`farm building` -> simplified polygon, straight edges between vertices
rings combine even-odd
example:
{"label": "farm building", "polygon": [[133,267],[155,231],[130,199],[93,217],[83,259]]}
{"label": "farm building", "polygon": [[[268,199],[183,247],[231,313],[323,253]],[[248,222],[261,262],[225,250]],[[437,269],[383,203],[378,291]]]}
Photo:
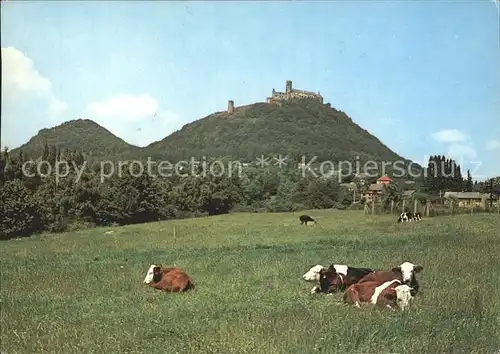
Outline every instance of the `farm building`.
{"label": "farm building", "polygon": [[377,184],[388,184],[393,182],[393,181],[390,177],[386,176],[381,176],[381,177],[377,179]]}
{"label": "farm building", "polygon": [[458,201],[458,207],[485,207],[490,201],[490,195],[486,193],[472,192],[445,192],[444,198],[456,198]]}
{"label": "farm building", "polygon": [[364,198],[366,202],[373,201],[377,202],[380,197],[381,196],[384,189],[385,184],[379,183],[375,183],[377,184],[371,184],[368,189],[367,191],[362,194],[362,198]]}
{"label": "farm building", "polygon": [[407,199],[411,198],[416,191],[417,190],[405,190],[402,195],[403,199]]}

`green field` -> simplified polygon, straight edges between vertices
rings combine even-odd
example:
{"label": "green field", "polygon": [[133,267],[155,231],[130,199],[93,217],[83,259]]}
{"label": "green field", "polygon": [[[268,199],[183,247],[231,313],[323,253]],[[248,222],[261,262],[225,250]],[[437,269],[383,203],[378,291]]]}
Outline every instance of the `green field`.
{"label": "green field", "polygon": [[[318,220],[317,226],[299,226],[298,216],[302,213],[252,214],[244,213],[113,228],[101,228],[65,234],[43,235],[1,242],[1,321],[2,341],[0,350],[3,354],[28,353],[264,353],[406,352],[439,353],[445,352],[490,353],[500,349],[500,215],[482,214],[425,218],[419,223],[397,224],[394,216],[365,216],[362,212],[310,211]],[[417,276],[422,290],[406,313],[366,308],[358,309],[339,305],[342,296],[309,295],[312,285],[300,278],[312,265],[337,263],[387,269],[406,260],[422,265],[425,269]],[[166,294],[143,285],[142,281],[150,263],[181,266],[195,279],[196,290],[181,294]]]}

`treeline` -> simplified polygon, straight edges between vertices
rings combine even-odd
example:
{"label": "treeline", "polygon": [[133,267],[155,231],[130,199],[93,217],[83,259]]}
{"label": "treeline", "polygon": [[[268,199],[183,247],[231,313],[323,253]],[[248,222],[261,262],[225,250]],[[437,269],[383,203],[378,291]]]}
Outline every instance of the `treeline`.
{"label": "treeline", "polygon": [[[464,183],[461,171],[461,167],[453,160],[440,155],[430,156],[427,168],[427,175],[425,179],[425,185],[429,192],[439,193],[439,191],[464,191],[464,184],[468,184],[469,182]],[[468,177],[470,180],[471,185],[472,181],[468,172]],[[472,190],[472,184],[469,189]]]}
{"label": "treeline", "polygon": [[455,192],[477,192],[491,194],[494,196],[500,196],[500,177],[494,177],[482,182],[473,181],[470,171],[467,170],[465,178],[463,178],[460,166],[453,159],[449,159],[444,156],[436,155],[429,158],[424,185],[425,192],[431,195],[438,196],[442,192],[450,191]]}
{"label": "treeline", "polygon": [[[352,193],[341,189],[337,180],[312,177],[303,177],[299,170],[273,169],[245,169],[241,178],[236,174],[230,175],[226,173],[219,177],[207,173],[205,177],[200,177],[203,166],[196,167],[186,176],[158,177],[133,169],[123,168],[121,174],[116,173],[103,180],[100,166],[88,166],[80,153],[66,150],[61,151],[52,146],[46,145],[39,157],[31,158],[20,153],[14,156],[5,151],[0,158],[0,222],[1,238],[8,239],[44,231],[59,232],[84,227],[131,224],[195,216],[227,213],[232,210],[259,211],[291,211],[305,209],[344,207],[352,203]],[[68,169],[62,169],[56,176],[53,169],[65,162]],[[28,161],[39,161],[38,165],[32,162],[23,166]]]}
{"label": "treeline", "polygon": [[[152,174],[139,170],[140,166],[128,167],[112,174],[102,170],[100,164],[90,165],[80,152],[59,149],[46,143],[39,156],[31,157],[20,152],[14,155],[6,151],[0,154],[0,239],[8,239],[45,231],[58,232],[97,226],[133,224],[188,217],[222,214],[234,211],[252,211],[283,212],[300,210],[333,208],[342,209],[360,207],[353,204],[353,192],[340,186],[336,178],[326,178],[309,175],[303,176],[301,170],[281,168],[245,168],[240,175],[235,171],[226,171],[219,176],[206,171],[207,166],[184,166],[189,172],[183,176],[175,173],[168,177],[160,177],[154,170]],[[425,193],[416,193],[416,198],[422,201],[441,190],[463,190],[471,185],[473,190],[485,190],[491,186],[484,184],[473,184],[469,174],[467,181],[462,179],[459,166],[453,160],[434,155],[429,164],[429,174],[425,181]],[[401,203],[404,188],[420,189],[418,185],[406,187],[404,181],[397,181],[384,190],[379,201],[381,208],[388,210],[392,201]],[[357,187],[356,200],[360,202],[360,193],[366,191],[371,183],[375,183],[376,177],[354,179],[347,177],[344,181],[354,182]],[[500,178],[495,183],[495,191],[499,192]],[[57,175],[55,168],[60,168]]]}

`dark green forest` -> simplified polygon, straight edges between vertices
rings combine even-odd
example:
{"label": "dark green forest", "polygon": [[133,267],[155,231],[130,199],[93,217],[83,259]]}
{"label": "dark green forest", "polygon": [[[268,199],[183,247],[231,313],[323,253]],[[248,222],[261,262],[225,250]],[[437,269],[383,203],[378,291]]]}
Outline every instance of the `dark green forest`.
{"label": "dark green forest", "polygon": [[[29,235],[43,231],[58,232],[96,226],[133,224],[178,218],[228,213],[232,211],[272,212],[330,208],[347,209],[361,209],[363,204],[353,204],[353,193],[341,186],[336,178],[315,177],[311,175],[303,175],[299,169],[285,168],[262,168],[250,167],[244,170],[242,175],[225,173],[220,178],[209,173],[202,177],[202,166],[196,166],[185,176],[162,177],[154,174],[143,173],[133,168],[124,168],[121,175],[116,173],[103,180],[99,164],[89,164],[80,152],[57,148],[46,143],[38,156],[28,156],[21,152],[14,154],[4,150],[0,159],[0,223],[3,239]],[[426,179],[419,189],[431,196],[435,188],[447,187],[453,190],[463,190],[468,180],[460,180],[457,175],[443,179],[439,177]],[[405,184],[400,180],[384,191],[383,205],[386,209],[390,200],[400,200]],[[360,190],[364,190],[378,178],[373,177],[362,180],[351,176],[351,180],[359,185]],[[61,168],[62,178],[48,172],[63,161],[67,162],[68,170]],[[29,161],[47,161],[37,169],[34,164],[22,165]],[[472,187],[487,189],[487,185],[476,184]]]}

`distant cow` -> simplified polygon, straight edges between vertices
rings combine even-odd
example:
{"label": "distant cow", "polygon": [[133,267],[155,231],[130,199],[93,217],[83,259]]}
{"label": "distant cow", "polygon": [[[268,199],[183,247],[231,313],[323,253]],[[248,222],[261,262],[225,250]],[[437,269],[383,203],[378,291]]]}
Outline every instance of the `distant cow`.
{"label": "distant cow", "polygon": [[[340,289],[344,289],[346,285],[351,284],[352,282],[362,278],[370,272],[374,270],[367,268],[356,268],[345,265],[332,264],[328,269],[321,265],[312,266],[309,271],[305,273],[302,277],[305,281],[311,282],[315,282],[319,285],[313,287],[310,292],[312,294],[322,292],[320,281],[320,278],[325,274],[328,278],[323,280],[323,283],[330,282],[330,288],[336,291]],[[338,287],[339,283],[341,287]]]}
{"label": "distant cow", "polygon": [[402,213],[401,213],[398,219],[398,222],[404,222],[419,221],[423,218],[422,217],[421,213],[417,212],[418,213],[413,214],[410,212],[404,212]]}
{"label": "distant cow", "polygon": [[357,283],[361,279],[375,270],[368,268],[357,268],[344,265],[332,265],[327,269],[320,270],[320,291],[326,293],[343,291],[353,284]]}
{"label": "distant cow", "polygon": [[409,302],[412,298],[411,292],[412,288],[405,284],[401,284],[399,280],[394,279],[386,282],[374,281],[365,282],[354,284],[348,289],[344,295],[344,301],[345,303],[359,307],[361,303],[368,303],[374,306],[384,306],[394,310],[394,306],[398,306],[403,312],[409,304]]}
{"label": "distant cow", "polygon": [[409,262],[404,262],[399,267],[395,267],[388,271],[384,271],[380,270],[371,273],[362,278],[358,283],[369,282],[373,281],[384,282],[393,280],[397,280],[404,284],[411,286],[411,295],[415,297],[418,292],[420,287],[415,275],[423,270],[423,267],[419,265],[415,265]]}
{"label": "distant cow", "polygon": [[316,225],[316,221],[311,217],[307,215],[301,215],[299,218],[302,226],[303,224],[307,226],[307,223],[310,222],[314,222]]}
{"label": "distant cow", "polygon": [[398,222],[410,222],[412,220],[412,216],[411,212],[405,212],[401,213],[398,219]]}
{"label": "distant cow", "polygon": [[162,290],[166,292],[182,292],[194,288],[194,284],[189,276],[181,268],[173,267],[168,267],[168,268],[152,264],[149,269],[143,282],[156,289]]}
{"label": "distant cow", "polygon": [[422,217],[421,213],[417,212],[418,213],[413,214],[413,220],[416,221],[421,221]]}

